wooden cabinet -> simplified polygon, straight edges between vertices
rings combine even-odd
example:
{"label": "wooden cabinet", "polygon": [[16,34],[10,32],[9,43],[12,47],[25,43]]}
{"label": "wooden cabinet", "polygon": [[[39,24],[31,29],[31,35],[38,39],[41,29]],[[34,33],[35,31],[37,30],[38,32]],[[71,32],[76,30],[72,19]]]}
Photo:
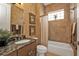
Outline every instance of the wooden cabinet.
{"label": "wooden cabinet", "polygon": [[36,43],[34,42],[30,44],[23,47],[18,50],[18,56],[35,56],[36,54]]}
{"label": "wooden cabinet", "polygon": [[17,56],[17,51],[14,51],[10,53],[5,56]]}
{"label": "wooden cabinet", "polygon": [[33,42],[27,45],[23,46],[20,48],[6,55],[7,56],[36,56],[36,50],[37,52],[36,48],[37,44],[36,46],[36,42]]}

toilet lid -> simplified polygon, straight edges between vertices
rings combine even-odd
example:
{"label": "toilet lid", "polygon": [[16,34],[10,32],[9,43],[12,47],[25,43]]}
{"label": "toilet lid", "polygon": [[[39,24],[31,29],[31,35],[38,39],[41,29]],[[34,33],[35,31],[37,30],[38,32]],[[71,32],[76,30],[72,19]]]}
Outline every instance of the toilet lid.
{"label": "toilet lid", "polygon": [[46,47],[42,45],[38,45],[37,48],[37,49],[42,50],[47,50],[47,48]]}

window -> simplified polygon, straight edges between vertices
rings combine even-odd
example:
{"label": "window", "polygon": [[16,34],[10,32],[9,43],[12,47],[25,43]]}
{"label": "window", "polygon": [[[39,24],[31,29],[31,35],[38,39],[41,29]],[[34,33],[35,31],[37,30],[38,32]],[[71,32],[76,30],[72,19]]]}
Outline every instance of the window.
{"label": "window", "polygon": [[48,13],[48,21],[57,20],[64,19],[64,9],[59,10],[53,11]]}

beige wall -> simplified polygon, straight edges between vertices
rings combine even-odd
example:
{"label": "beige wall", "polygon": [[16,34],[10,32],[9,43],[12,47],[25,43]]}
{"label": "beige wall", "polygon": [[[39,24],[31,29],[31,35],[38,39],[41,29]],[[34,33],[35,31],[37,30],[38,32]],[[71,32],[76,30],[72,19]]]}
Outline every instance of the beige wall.
{"label": "beige wall", "polygon": [[41,29],[40,16],[40,4],[36,4],[36,38],[37,36],[39,40],[38,41],[39,45],[41,42]]}
{"label": "beige wall", "polygon": [[70,9],[69,11],[70,7],[70,4],[63,4],[59,3],[55,4],[56,3],[48,5],[46,7],[46,14],[51,11],[52,11],[60,9],[64,9],[65,13],[64,12],[65,16],[64,14],[64,20],[53,21],[49,21],[48,23],[49,27],[49,38],[50,40],[62,42],[69,43],[71,42],[71,28],[70,15]]}
{"label": "beige wall", "polygon": [[[40,22],[39,18],[40,20],[39,15],[40,15],[39,10],[39,4],[27,3],[23,3],[25,4],[19,5],[18,4],[12,5],[12,14],[10,15],[12,15],[11,19],[11,23],[14,24],[18,24],[19,21],[23,21],[22,26],[23,24],[23,34],[27,36],[29,36],[29,13],[31,13],[35,15],[36,16],[35,20],[36,19],[35,21],[36,25],[35,23],[36,28],[35,26],[36,30],[36,34],[35,32],[36,35],[34,36],[38,37],[38,43],[40,43],[40,36],[41,38],[40,31]],[[23,16],[21,18],[18,16]]]}
{"label": "beige wall", "polygon": [[23,19],[24,17],[24,24],[23,22],[24,26],[23,24],[24,28],[24,34],[27,36],[29,36],[29,13],[34,13],[32,14],[36,15],[35,10],[35,4],[23,4],[24,10],[23,16],[24,14]]}

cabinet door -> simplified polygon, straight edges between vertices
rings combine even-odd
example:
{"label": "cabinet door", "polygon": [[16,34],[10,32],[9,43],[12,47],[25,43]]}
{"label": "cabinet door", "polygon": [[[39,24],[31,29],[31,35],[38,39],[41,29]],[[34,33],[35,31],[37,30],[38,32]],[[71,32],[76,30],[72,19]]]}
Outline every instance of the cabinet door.
{"label": "cabinet door", "polygon": [[36,42],[35,42],[33,43],[32,43],[23,47],[18,50],[18,56],[36,56]]}
{"label": "cabinet door", "polygon": [[28,54],[28,49],[27,51],[26,46],[23,47],[18,50],[18,56],[27,56]]}
{"label": "cabinet door", "polygon": [[28,52],[29,50],[28,55],[29,56],[36,56],[36,50],[37,52],[36,47],[36,43],[35,42],[29,45],[28,46]]}
{"label": "cabinet door", "polygon": [[17,51],[14,51],[10,53],[5,56],[17,56]]}

